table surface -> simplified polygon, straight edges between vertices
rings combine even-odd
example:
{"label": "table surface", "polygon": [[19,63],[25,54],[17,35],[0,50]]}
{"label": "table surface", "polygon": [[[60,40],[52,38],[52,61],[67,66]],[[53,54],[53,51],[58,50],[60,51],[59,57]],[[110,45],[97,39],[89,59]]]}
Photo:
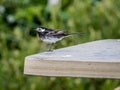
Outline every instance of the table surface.
{"label": "table surface", "polygon": [[108,39],[104,40],[100,40],[86,43],[68,47],[60,49],[55,50],[52,52],[45,52],[32,55],[26,57],[25,60],[24,74],[34,75],[51,76],[56,76],[75,77],[87,77],[110,78],[120,78],[120,39]]}

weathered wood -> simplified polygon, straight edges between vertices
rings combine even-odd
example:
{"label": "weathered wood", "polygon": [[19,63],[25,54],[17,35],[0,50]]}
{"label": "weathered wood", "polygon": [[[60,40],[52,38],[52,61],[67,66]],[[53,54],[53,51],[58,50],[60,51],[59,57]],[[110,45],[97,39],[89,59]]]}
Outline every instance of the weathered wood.
{"label": "weathered wood", "polygon": [[29,56],[28,55],[25,59],[24,71],[24,74],[34,75],[47,76],[52,76],[77,77],[83,77],[102,78],[120,78],[120,39],[110,39],[106,40],[103,40],[95,41],[87,43],[64,48],[56,50],[55,50],[52,52],[45,52]]}

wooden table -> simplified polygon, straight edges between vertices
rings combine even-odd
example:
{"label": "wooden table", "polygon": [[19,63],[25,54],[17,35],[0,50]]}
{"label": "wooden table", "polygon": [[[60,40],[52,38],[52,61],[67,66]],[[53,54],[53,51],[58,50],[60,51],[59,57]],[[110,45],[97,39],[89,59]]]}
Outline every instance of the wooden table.
{"label": "wooden table", "polygon": [[68,47],[60,49],[55,50],[52,52],[45,52],[32,55],[26,57],[25,59],[24,70],[24,74],[33,75],[46,76],[50,76],[69,77],[83,77],[102,78],[119,78],[120,80],[120,39],[109,39],[105,40],[100,40],[86,43]]}

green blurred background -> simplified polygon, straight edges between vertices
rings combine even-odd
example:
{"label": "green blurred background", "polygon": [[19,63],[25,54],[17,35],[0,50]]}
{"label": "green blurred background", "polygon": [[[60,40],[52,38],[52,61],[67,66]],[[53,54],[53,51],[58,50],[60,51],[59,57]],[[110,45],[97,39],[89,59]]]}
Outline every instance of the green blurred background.
{"label": "green blurred background", "polygon": [[55,49],[74,45],[91,41],[102,39],[115,39],[120,38],[120,0],[54,0],[59,2],[54,3],[51,3],[52,0],[0,0],[0,90],[112,90],[120,85],[120,80],[114,79],[108,79],[86,78],[80,78],[58,77],[48,77],[28,76],[23,74],[24,64],[24,58],[29,55],[45,51],[46,50],[48,45],[47,44],[43,42],[38,40],[36,33],[33,29],[38,26],[40,25],[51,28],[64,30],[69,33],[76,32],[84,32],[87,34],[83,36],[78,36],[66,38],[63,40],[55,44]]}

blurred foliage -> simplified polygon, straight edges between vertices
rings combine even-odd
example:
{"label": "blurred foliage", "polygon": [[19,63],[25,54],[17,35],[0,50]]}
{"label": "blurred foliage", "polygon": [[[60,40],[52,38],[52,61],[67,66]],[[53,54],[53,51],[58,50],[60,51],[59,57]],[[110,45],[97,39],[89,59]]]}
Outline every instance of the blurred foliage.
{"label": "blurred foliage", "polygon": [[47,44],[43,43],[42,41],[38,41],[38,39],[34,30],[34,28],[35,28],[40,25],[52,28],[60,29],[65,30],[69,33],[76,32],[84,32],[87,34],[83,36],[78,36],[67,38],[57,43],[56,42],[55,48],[60,48],[77,44],[90,41],[102,39],[115,39],[120,38],[120,0],[62,0],[58,3],[53,5],[52,4],[48,4],[48,0],[1,0],[0,3],[0,90],[112,90],[116,87],[120,85],[120,80],[109,79],[75,78],[61,77],[63,78],[49,77],[44,77],[28,76],[23,74],[24,60],[25,56],[36,53],[46,50]]}

